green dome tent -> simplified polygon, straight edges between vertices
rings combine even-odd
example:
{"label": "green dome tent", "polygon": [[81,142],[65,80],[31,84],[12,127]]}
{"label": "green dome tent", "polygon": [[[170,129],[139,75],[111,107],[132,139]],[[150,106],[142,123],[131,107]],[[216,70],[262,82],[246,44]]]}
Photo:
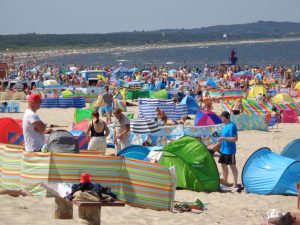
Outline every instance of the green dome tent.
{"label": "green dome tent", "polygon": [[196,138],[188,136],[186,136],[172,142],[159,151],[163,151],[163,155],[159,163],[167,167],[171,167],[175,165],[176,169],[177,187],[188,189],[195,191],[201,192],[211,192],[219,190],[220,183],[219,174],[217,166],[214,159],[204,144]]}

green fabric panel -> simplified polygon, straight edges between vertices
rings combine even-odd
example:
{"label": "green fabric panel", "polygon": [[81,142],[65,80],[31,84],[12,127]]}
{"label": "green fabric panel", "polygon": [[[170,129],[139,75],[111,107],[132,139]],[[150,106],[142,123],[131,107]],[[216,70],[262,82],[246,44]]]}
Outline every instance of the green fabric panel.
{"label": "green fabric panel", "polygon": [[156,92],[152,92],[151,94],[151,98],[156,99],[168,99],[168,94],[166,90],[164,89]]}
{"label": "green fabric panel", "polygon": [[176,167],[177,187],[189,189],[196,191],[210,192],[217,191],[219,187],[220,183],[218,170],[214,159],[211,155],[207,149],[205,145],[198,140],[193,137],[185,136],[169,144],[161,150],[165,153],[160,162],[160,164],[169,167],[175,165]]}
{"label": "green fabric panel", "polygon": [[95,110],[92,108],[88,109],[77,109],[75,110],[74,121],[76,123],[78,123],[85,119],[86,119],[90,120],[91,118],[92,112]]}
{"label": "green fabric panel", "polygon": [[127,98],[130,99],[146,98],[149,98],[150,97],[150,93],[147,89],[147,91],[128,91],[127,94]]}

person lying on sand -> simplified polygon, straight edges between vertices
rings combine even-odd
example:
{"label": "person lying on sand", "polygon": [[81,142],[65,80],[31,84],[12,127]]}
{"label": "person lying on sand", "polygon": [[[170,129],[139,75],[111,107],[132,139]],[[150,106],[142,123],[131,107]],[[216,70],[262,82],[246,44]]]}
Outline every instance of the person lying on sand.
{"label": "person lying on sand", "polygon": [[0,188],[0,195],[9,195],[13,197],[19,197],[20,195],[26,197],[24,196],[28,196],[31,194],[25,190],[21,189],[20,190],[16,190],[4,189]]}

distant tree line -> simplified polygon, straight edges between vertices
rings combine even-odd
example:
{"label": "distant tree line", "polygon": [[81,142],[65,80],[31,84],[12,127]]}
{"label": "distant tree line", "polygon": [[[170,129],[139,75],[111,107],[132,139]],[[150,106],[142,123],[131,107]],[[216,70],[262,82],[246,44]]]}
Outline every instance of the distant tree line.
{"label": "distant tree line", "polygon": [[193,29],[179,29],[151,31],[141,31],[101,34],[63,34],[59,35],[55,34],[37,34],[33,33],[14,35],[0,35],[0,51],[5,51],[6,49],[17,50],[26,50],[43,48],[44,49],[54,48],[91,47],[106,47],[121,46],[144,45],[162,44],[183,43],[189,43],[211,41],[224,41],[224,34],[227,34],[228,40],[237,40],[252,39],[271,38],[300,37],[300,23],[280,22],[268,22],[258,21],[260,22],[238,25],[214,26],[205,28]]}

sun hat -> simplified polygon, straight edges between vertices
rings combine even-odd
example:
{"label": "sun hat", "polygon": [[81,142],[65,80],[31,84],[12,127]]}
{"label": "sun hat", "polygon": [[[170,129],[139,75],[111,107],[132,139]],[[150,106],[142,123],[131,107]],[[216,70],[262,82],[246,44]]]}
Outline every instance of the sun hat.
{"label": "sun hat", "polygon": [[42,99],[40,95],[36,94],[31,94],[28,99],[29,102],[42,102]]}
{"label": "sun hat", "polygon": [[91,182],[91,175],[88,173],[83,173],[81,174],[80,183]]}

